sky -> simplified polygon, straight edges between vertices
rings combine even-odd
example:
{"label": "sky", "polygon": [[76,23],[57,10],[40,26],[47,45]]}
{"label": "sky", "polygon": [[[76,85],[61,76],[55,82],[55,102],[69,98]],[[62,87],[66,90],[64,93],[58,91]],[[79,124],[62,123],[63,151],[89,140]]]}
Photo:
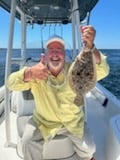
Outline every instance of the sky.
{"label": "sky", "polygon": [[[102,49],[120,49],[120,0],[99,0],[99,1],[94,8],[91,13],[90,21],[90,25],[92,25],[96,30],[95,44],[97,48]],[[40,48],[41,46],[41,27],[42,29],[43,37],[43,41],[47,41],[45,40],[49,38],[49,27],[50,29],[50,34],[54,34],[54,32],[60,35],[61,35],[61,31],[63,37],[70,48],[72,46],[70,38],[72,34],[71,31],[71,27],[70,25],[66,25],[61,27],[60,25],[54,26],[46,26],[34,25],[33,28],[30,26],[27,27],[27,48]],[[4,10],[0,7],[0,19],[1,23],[0,32],[0,48],[7,48],[8,44],[9,26],[10,15]],[[20,48],[21,46],[21,39],[20,26],[20,22],[17,20],[15,20],[15,24],[14,39],[13,48]]]}

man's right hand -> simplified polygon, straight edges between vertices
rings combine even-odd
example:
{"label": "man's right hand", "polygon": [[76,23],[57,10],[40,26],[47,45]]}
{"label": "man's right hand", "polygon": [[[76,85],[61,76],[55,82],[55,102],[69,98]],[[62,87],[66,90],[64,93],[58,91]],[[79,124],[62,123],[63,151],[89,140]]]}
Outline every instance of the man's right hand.
{"label": "man's right hand", "polygon": [[46,80],[50,74],[50,71],[47,67],[45,63],[45,58],[43,55],[41,58],[41,61],[37,64],[31,67],[26,68],[25,72],[24,73],[24,81],[29,81],[33,79]]}

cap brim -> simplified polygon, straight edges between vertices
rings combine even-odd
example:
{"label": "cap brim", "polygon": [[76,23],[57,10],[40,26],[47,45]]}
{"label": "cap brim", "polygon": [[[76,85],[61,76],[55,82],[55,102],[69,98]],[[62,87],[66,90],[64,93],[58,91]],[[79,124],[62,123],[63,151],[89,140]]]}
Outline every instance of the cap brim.
{"label": "cap brim", "polygon": [[63,40],[59,38],[54,38],[50,39],[46,44],[46,47],[49,47],[47,46],[54,42],[56,42],[62,44],[64,47],[65,45],[64,40]]}

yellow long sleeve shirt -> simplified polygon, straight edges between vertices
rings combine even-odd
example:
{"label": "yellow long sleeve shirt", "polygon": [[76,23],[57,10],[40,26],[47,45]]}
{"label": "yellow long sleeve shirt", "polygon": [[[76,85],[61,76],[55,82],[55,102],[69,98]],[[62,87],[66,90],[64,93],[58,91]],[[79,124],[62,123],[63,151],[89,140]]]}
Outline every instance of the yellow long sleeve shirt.
{"label": "yellow long sleeve shirt", "polygon": [[[25,67],[22,69],[18,71],[11,74],[8,78],[8,82],[7,84],[9,89],[19,91],[31,89],[31,91],[34,97],[35,105],[33,116],[34,121],[37,123],[39,129],[45,140],[48,140],[54,137],[59,129],[62,127],[64,127],[70,132],[74,135],[81,137],[83,136],[84,126],[84,115],[82,106],[79,107],[74,104],[74,98],[76,97],[76,93],[74,93],[70,87],[68,82],[66,78],[66,75],[68,71],[70,65],[66,63],[65,68],[65,72],[61,72],[57,77],[51,76],[50,76],[49,80],[32,80],[28,82],[23,82],[24,76],[24,72],[26,68]],[[106,57],[102,55],[101,56],[101,63],[100,65],[96,64],[97,76],[97,80],[99,80],[103,78],[108,75],[109,71],[109,67],[107,63],[106,62]],[[59,84],[58,86],[56,85]]]}

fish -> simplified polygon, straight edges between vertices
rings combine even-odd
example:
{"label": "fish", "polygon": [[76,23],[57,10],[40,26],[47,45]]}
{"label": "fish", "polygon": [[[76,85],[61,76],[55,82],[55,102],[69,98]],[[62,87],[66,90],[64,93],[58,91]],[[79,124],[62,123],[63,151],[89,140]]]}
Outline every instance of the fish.
{"label": "fish", "polygon": [[91,90],[96,86],[97,79],[96,70],[95,59],[92,51],[88,49],[83,48],[79,54],[75,59],[75,60],[70,67],[68,73],[68,78],[69,84],[72,90],[76,93],[76,98],[75,96],[74,103],[78,106],[80,106],[84,104],[84,98],[85,94],[89,92]]}

